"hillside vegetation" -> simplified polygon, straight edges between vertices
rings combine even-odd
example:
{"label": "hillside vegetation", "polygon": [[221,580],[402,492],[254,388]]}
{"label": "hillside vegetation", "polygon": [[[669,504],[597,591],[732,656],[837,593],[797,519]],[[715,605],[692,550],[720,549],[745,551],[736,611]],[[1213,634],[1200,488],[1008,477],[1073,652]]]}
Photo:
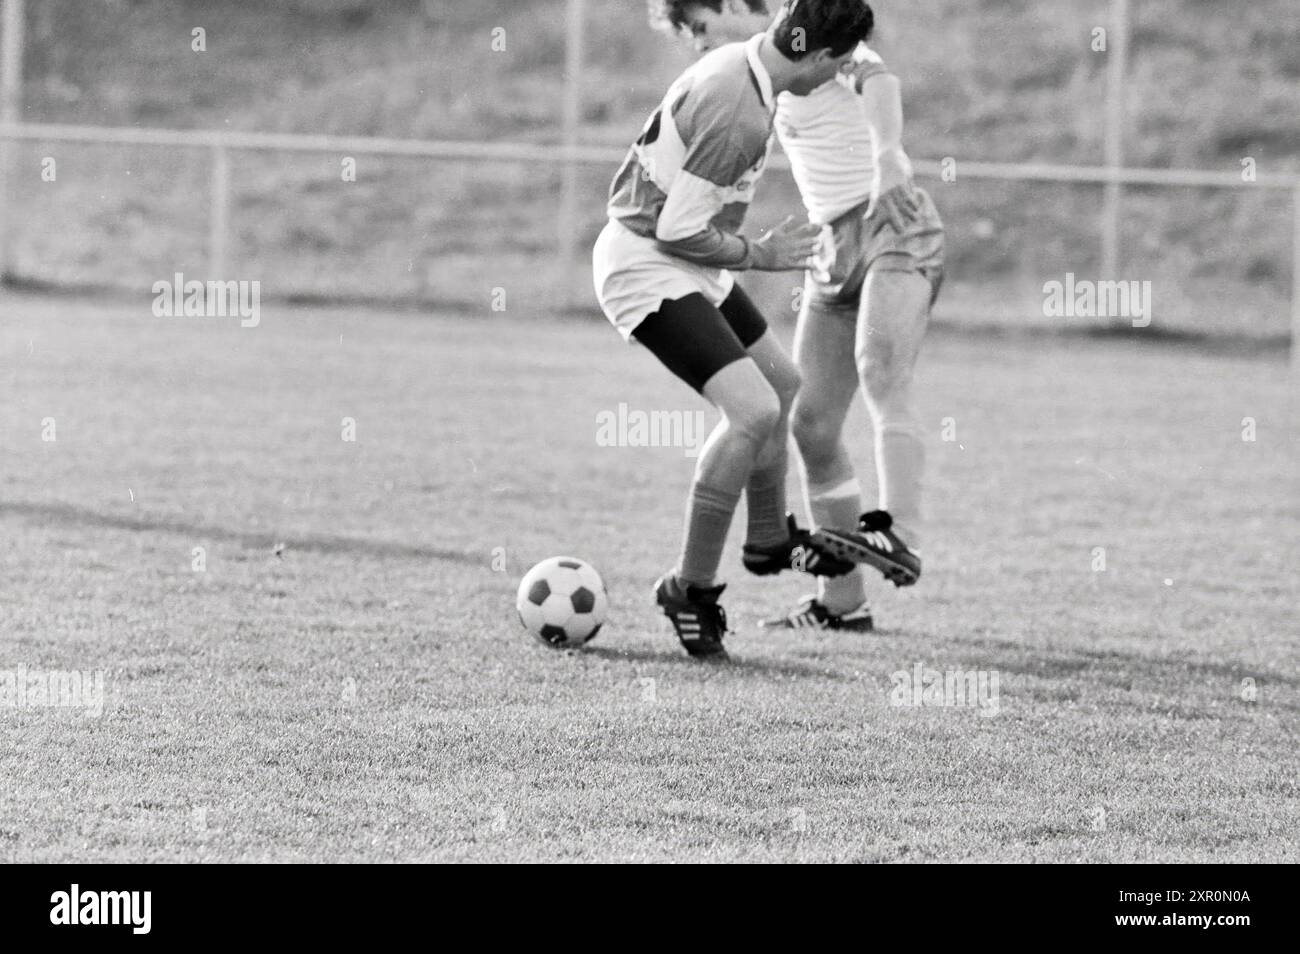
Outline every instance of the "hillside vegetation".
{"label": "hillside vegetation", "polygon": [[[564,37],[563,1],[291,0],[272,5],[234,0],[49,0],[32,5],[24,114],[29,121],[546,142],[558,140]],[[1101,162],[1106,54],[1092,52],[1093,30],[1106,24],[1106,0],[937,0],[923,5],[881,0],[878,48],[905,80],[909,148],[917,157],[957,159],[957,183],[928,182],[950,227],[952,290],[944,305],[954,319],[976,312],[1017,320],[1040,307],[1042,284],[1066,273],[1097,274],[1099,188],[961,180],[962,160]],[[518,290],[516,301],[593,307],[581,261],[565,271],[553,267],[558,172],[505,164],[362,160],[355,183],[341,182],[338,157],[239,155],[235,160],[237,277],[263,279],[268,294],[321,294],[485,305],[494,286]],[[1300,170],[1300,20],[1293,0],[1257,0],[1237,6],[1201,0],[1135,0],[1128,159],[1133,165],[1238,170],[1248,157],[1262,173]],[[200,152],[37,144],[16,148],[23,222],[16,249],[19,278],[139,287],[180,267],[203,268],[208,157]],[[1262,190],[1133,190],[1127,206],[1124,277],[1154,281],[1157,324],[1269,336],[1285,330],[1292,220],[1285,196]],[[641,0],[589,0],[584,139],[622,147],[689,56],[671,40],[648,32]],[[584,168],[582,246],[591,242],[603,219],[602,199],[612,168]],[[784,174],[772,174],[753,218],[755,227],[781,216],[797,199]],[[58,182],[39,183],[40,158],[60,157]],[[770,302],[794,282],[783,278],[762,289]],[[206,30],[206,52],[191,50],[192,30]]]}

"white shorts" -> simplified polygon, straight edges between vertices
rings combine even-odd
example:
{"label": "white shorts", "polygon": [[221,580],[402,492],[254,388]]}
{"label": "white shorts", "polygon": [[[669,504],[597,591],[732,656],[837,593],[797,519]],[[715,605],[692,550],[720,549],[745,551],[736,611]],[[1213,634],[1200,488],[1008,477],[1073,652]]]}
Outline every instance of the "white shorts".
{"label": "white shorts", "polygon": [[634,329],[649,315],[659,310],[661,303],[699,293],[715,306],[721,305],[731,293],[736,281],[729,270],[695,264],[660,251],[654,240],[636,234],[617,221],[611,220],[601,232],[593,249],[593,277],[596,294],[605,315],[626,340],[630,340]]}

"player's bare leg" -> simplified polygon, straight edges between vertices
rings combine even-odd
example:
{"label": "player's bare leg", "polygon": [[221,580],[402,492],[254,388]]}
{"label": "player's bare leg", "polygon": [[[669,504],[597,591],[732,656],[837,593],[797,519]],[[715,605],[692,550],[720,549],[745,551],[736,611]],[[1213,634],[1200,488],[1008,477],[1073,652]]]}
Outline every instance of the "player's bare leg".
{"label": "player's bare leg", "polygon": [[705,587],[713,585],[731,518],[763,449],[768,446],[782,419],[781,401],[752,358],[732,362],[718,371],[703,387],[703,395],[720,411],[721,419],[704,444],[697,462],[693,484],[691,513],[700,512],[702,519],[689,518],[678,574],[684,582]]}
{"label": "player's bare leg", "polygon": [[933,288],[930,281],[912,267],[909,256],[886,255],[877,261],[869,273],[864,287],[854,352],[861,386],[875,430],[875,448],[880,499],[879,508],[892,516],[894,533],[913,549],[919,547],[922,530],[922,486],[925,464],[923,431],[914,406],[912,385],[914,370],[928,326]]}
{"label": "player's bare leg", "polygon": [[[810,283],[806,290],[795,339],[795,362],[805,382],[792,410],[792,430],[800,453],[804,490],[814,527],[854,527],[862,510],[861,494],[842,435],[846,414],[858,390],[858,374],[853,356],[856,310],[851,306],[831,306],[817,299]],[[871,628],[863,571],[857,568],[840,577],[819,579],[818,592],[788,616],[767,622],[770,626],[840,628],[840,621],[849,620],[845,628],[867,630]]]}
{"label": "player's bare leg", "polygon": [[698,459],[688,504],[681,554],[675,571],[656,582],[656,600],[672,621],[680,640],[691,655],[701,657],[726,657],[722,641],[727,629],[726,617],[717,601],[725,587],[715,583],[725,541],[735,510],[760,451],[768,444],[781,417],[780,400],[753,360],[745,357],[721,368],[704,385],[701,392],[721,413],[720,421],[706,441]]}
{"label": "player's bare leg", "polygon": [[834,576],[852,572],[855,567],[851,562],[835,559],[820,550],[809,532],[798,527],[794,517],[788,513],[786,488],[789,465],[789,423],[792,406],[801,385],[801,374],[774,334],[769,330],[745,349],[776,394],[780,405],[779,417],[769,440],[759,451],[745,489],[747,509],[747,528],[743,557],[746,570],[757,575],[772,575],[795,568],[818,576]]}
{"label": "player's bare leg", "polygon": [[797,569],[822,577],[841,575],[855,571],[854,563],[833,558],[821,551],[808,531],[799,528],[793,516],[788,513],[786,488],[789,465],[790,414],[801,385],[801,373],[770,330],[746,350],[778,396],[781,413],[770,439],[759,452],[745,491],[748,523],[743,559],[746,569],[757,575],[771,575],[790,569]]}
{"label": "player's bare leg", "polygon": [[746,489],[748,520],[746,543],[759,547],[772,546],[786,541],[786,483],[788,468],[789,419],[793,403],[800,389],[801,377],[794,363],[770,330],[746,350],[777,396],[779,403],[779,416],[769,439],[758,453]]}
{"label": "player's bare leg", "polygon": [[898,586],[913,584],[920,576],[921,497],[925,455],[922,429],[913,406],[912,385],[913,373],[927,327],[934,287],[928,278],[916,270],[909,255],[889,253],[874,263],[864,286],[855,342],[855,361],[863,394],[873,423],[880,500],[879,509],[862,516],[857,533],[831,529],[819,535],[836,556],[873,565]]}

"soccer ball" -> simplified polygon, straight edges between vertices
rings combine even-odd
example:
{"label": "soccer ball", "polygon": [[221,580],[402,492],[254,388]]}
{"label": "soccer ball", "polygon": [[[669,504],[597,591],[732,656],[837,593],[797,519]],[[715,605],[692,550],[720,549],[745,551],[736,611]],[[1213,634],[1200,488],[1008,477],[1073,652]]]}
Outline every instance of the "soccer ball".
{"label": "soccer ball", "polygon": [[583,645],[595,637],[605,620],[608,607],[607,593],[603,581],[594,568],[584,561],[570,557],[553,557],[538,563],[523,578],[518,589],[516,605],[523,627],[552,648],[573,648]]}

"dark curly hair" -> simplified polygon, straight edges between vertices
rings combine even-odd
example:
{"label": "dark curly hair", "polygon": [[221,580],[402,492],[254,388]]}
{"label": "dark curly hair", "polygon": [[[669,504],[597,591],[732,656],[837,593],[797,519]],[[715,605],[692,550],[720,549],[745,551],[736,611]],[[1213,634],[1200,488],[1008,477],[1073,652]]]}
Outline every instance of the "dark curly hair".
{"label": "dark curly hair", "polygon": [[797,59],[821,49],[828,49],[833,56],[842,56],[860,43],[869,40],[874,30],[874,13],[866,0],[785,0],[777,15],[773,30],[774,46],[789,59]]}
{"label": "dark curly hair", "polygon": [[[685,9],[690,6],[703,6],[716,12],[721,12],[724,0],[647,0],[649,18],[651,25],[657,28],[665,28],[675,31],[683,29],[685,25]],[[754,13],[768,13],[767,0],[744,0],[747,7]]]}
{"label": "dark curly hair", "polygon": [[[778,13],[773,33],[775,47],[788,59],[800,59],[808,53],[827,47],[834,56],[840,56],[852,49],[860,42],[869,40],[874,29],[874,14],[866,0],[784,0]],[[702,6],[717,12],[722,12],[724,0],[647,0],[650,23],[656,27],[679,31],[686,27],[685,12],[689,6]],[[767,0],[743,0],[752,13],[768,13]]]}

